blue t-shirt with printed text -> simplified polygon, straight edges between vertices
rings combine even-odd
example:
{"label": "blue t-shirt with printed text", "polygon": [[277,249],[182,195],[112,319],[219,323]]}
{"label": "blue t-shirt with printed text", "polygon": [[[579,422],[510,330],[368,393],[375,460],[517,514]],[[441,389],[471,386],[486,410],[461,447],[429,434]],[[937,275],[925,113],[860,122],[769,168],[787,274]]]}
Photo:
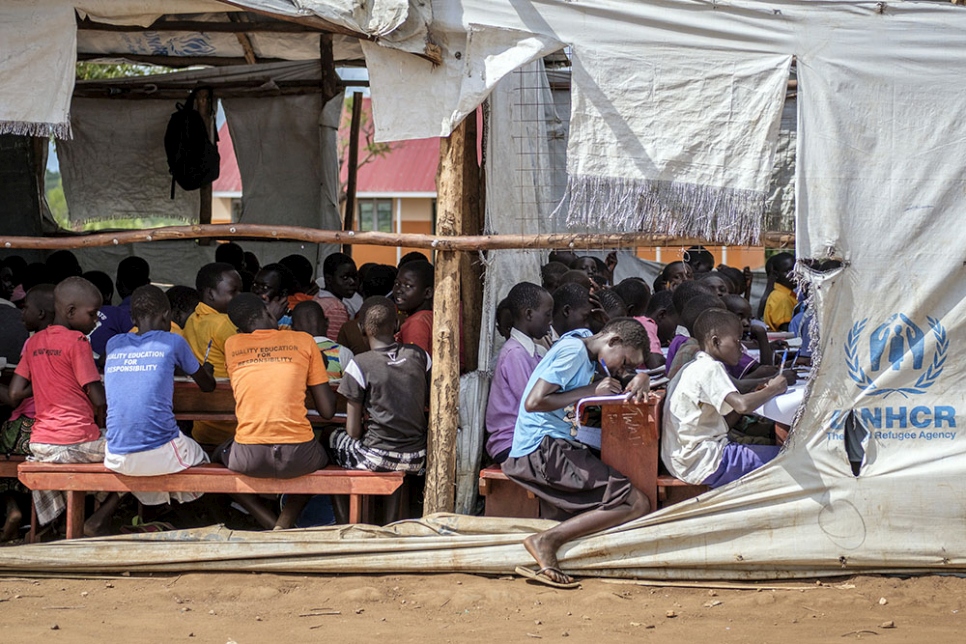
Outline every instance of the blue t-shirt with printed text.
{"label": "blue t-shirt with printed text", "polygon": [[127,454],[155,449],[176,438],[180,433],[173,410],[174,375],[176,365],[186,374],[195,374],[200,366],[187,343],[181,336],[165,331],[151,331],[141,335],[126,333],[114,336],[107,343],[107,355],[104,372],[108,411],[107,416],[107,448],[113,454]]}
{"label": "blue t-shirt with printed text", "polygon": [[578,329],[562,335],[538,364],[530,377],[522,397],[514,431],[512,447],[509,456],[516,458],[528,455],[535,450],[545,436],[569,440],[573,438],[571,432],[572,423],[567,419],[574,409],[573,405],[547,412],[526,412],[524,402],[539,379],[558,386],[560,393],[591,384],[596,367],[590,359],[583,338],[591,337],[592,333],[589,329]]}

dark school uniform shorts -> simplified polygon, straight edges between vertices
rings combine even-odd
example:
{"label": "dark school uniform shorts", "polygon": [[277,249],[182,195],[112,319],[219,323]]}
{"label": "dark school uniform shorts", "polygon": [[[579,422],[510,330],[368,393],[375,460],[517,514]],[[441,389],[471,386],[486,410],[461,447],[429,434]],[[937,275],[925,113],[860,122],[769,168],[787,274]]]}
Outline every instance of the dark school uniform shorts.
{"label": "dark school uniform shorts", "polygon": [[316,440],[294,444],[243,444],[230,440],[219,446],[215,451],[212,458],[216,462],[220,462],[233,471],[257,478],[294,478],[314,472],[325,467],[328,463],[328,457],[322,445]]}
{"label": "dark school uniform shorts", "polygon": [[545,436],[536,450],[525,456],[517,458],[509,457],[502,465],[502,470],[510,479],[536,495],[540,501],[541,518],[563,520],[591,510],[602,509],[612,509],[625,503],[633,488],[628,478],[604,463],[582,444]]}

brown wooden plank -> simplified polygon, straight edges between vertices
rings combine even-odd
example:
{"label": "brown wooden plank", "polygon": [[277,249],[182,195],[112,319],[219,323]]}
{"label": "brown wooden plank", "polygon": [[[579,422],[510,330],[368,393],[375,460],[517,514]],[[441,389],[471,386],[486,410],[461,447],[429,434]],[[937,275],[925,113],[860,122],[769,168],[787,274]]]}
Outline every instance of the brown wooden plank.
{"label": "brown wooden plank", "polygon": [[653,393],[648,400],[640,403],[625,402],[602,405],[601,452],[602,461],[628,477],[633,485],[649,498],[651,512],[658,508],[657,474],[659,454],[657,413],[663,398]]}
{"label": "brown wooden plank", "polygon": [[18,473],[17,470],[19,464],[25,462],[26,458],[22,456],[0,456],[0,478],[17,478]]}

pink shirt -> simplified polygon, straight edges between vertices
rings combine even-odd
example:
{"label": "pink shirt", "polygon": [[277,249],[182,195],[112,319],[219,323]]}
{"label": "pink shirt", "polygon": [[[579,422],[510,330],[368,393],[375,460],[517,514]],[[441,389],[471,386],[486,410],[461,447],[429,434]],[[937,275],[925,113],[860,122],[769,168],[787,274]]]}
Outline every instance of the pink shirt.
{"label": "pink shirt", "polygon": [[658,328],[656,322],[652,319],[646,316],[639,316],[634,318],[644,326],[648,334],[650,342],[650,353],[655,354],[661,354],[661,345],[658,333]]}
{"label": "pink shirt", "polygon": [[84,390],[85,385],[101,380],[94,362],[91,346],[83,334],[59,325],[53,325],[36,333],[25,344],[21,360],[14,372],[31,382],[36,406],[36,422],[32,429],[31,442],[46,444],[64,445],[88,442],[98,439],[100,431],[94,419],[94,408]]}
{"label": "pink shirt", "polygon": [[342,327],[349,319],[348,311],[342,301],[327,291],[319,291],[313,299],[320,305],[328,322],[326,337],[333,338],[337,337]]}

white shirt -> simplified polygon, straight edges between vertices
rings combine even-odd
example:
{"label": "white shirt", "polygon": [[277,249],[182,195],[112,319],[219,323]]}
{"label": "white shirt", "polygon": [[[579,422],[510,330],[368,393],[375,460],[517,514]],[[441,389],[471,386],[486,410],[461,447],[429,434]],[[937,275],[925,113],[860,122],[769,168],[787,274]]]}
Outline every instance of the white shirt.
{"label": "white shirt", "polygon": [[734,410],[724,401],[727,395],[737,390],[730,379],[724,365],[703,351],[699,351],[693,361],[680,370],[668,385],[665,412],[663,422],[661,452],[662,459],[670,474],[690,484],[699,485],[719,468],[724,448],[728,442],[727,436],[729,428],[723,416]]}
{"label": "white shirt", "polygon": [[510,330],[510,337],[514,339],[524,347],[530,356],[537,356],[541,357],[545,356],[548,350],[546,347],[536,344],[533,339],[514,327]]}

